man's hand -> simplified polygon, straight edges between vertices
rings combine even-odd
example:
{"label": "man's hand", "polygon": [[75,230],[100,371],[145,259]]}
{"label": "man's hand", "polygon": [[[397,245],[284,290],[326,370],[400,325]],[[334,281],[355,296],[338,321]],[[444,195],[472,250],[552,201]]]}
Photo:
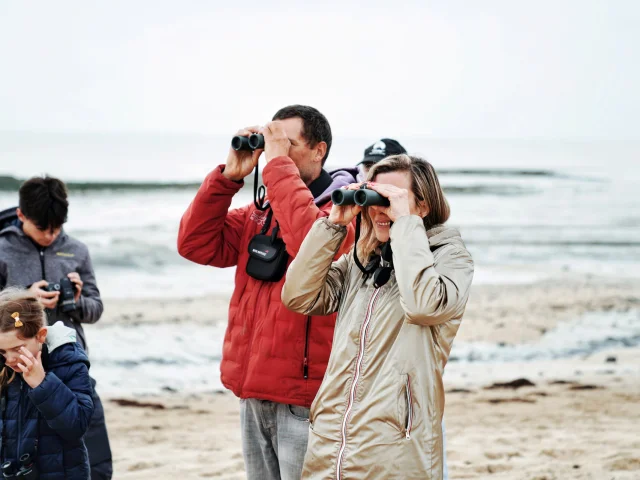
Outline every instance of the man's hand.
{"label": "man's hand", "polygon": [[[340,206],[333,204],[328,220],[335,225],[346,226],[354,219],[361,210],[360,206],[355,204]],[[360,189],[361,183],[355,183],[341,188],[349,190],[356,190]]]}
{"label": "man's hand", "polygon": [[[250,174],[257,164],[260,156],[263,150],[254,150],[256,151],[245,150],[237,151],[230,147],[230,148],[223,174],[227,178],[234,181],[240,181]],[[236,135],[248,137],[253,133],[259,133],[259,127],[253,126],[238,131]]]}
{"label": "man's hand", "polygon": [[48,286],[48,282],[46,280],[42,280],[32,284],[28,291],[36,297],[45,308],[50,309],[55,309],[58,303],[60,291],[49,292],[42,289]]}
{"label": "man's hand", "polygon": [[281,156],[288,156],[291,144],[285,131],[281,121],[272,121],[260,129],[259,133],[263,134],[265,141],[265,157],[267,163],[274,158]]}
{"label": "man's hand", "polygon": [[23,378],[28,385],[33,389],[39,386],[44,380],[46,374],[41,359],[42,351],[37,352],[37,357],[34,357],[29,350],[24,347],[20,349],[21,353],[20,358],[22,363],[17,364],[18,368],[23,372]]}
{"label": "man's hand", "polygon": [[67,275],[67,276],[75,286],[76,292],[74,296],[74,300],[76,303],[79,301],[82,291],[83,286],[83,282],[81,279],[80,275],[76,272],[72,272]]}

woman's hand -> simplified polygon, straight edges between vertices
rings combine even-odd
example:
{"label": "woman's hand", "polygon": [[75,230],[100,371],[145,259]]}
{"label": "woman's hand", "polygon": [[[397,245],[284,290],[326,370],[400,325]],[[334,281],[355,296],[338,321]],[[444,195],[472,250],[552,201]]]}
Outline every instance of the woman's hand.
{"label": "woman's hand", "polygon": [[409,194],[408,190],[396,187],[396,186],[388,184],[379,184],[369,181],[367,186],[389,200],[391,206],[387,207],[376,207],[382,209],[383,214],[384,212],[394,223],[399,217],[411,215],[411,210],[409,202]]}
{"label": "woman's hand", "polygon": [[20,358],[23,363],[18,363],[17,365],[23,373],[23,378],[28,385],[33,389],[39,386],[44,380],[46,375],[41,359],[42,351],[38,352],[37,357],[34,357],[29,350],[24,347],[20,349],[21,353]]}
{"label": "woman's hand", "polygon": [[[346,226],[360,213],[361,207],[355,204],[339,206],[334,204],[333,203],[328,220],[335,225]],[[347,190],[356,190],[360,189],[361,183],[355,183],[341,188]]]}

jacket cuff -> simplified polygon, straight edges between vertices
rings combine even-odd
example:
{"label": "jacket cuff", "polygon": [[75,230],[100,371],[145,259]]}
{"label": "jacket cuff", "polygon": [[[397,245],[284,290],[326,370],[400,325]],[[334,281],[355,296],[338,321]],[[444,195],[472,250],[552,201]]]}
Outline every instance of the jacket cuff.
{"label": "jacket cuff", "polygon": [[53,372],[49,372],[45,374],[45,378],[40,385],[30,391],[28,395],[36,406],[40,405],[46,402],[49,398],[57,389],[61,383],[61,381]]}
{"label": "jacket cuff", "polygon": [[[393,241],[394,238],[399,240],[404,237],[407,233],[411,231],[415,228],[419,228],[421,225],[424,230],[424,225],[423,221],[419,216],[415,215],[406,215],[399,218],[395,221],[391,227],[390,232],[390,237]],[[426,229],[425,234],[426,236]]]}
{"label": "jacket cuff", "polygon": [[206,177],[204,184],[209,188],[213,183],[217,184],[215,189],[220,192],[220,186],[223,186],[222,193],[236,194],[244,185],[244,180],[236,181],[230,179],[223,175],[225,164],[220,164]]}
{"label": "jacket cuff", "polygon": [[322,225],[324,226],[326,230],[332,230],[335,232],[342,234],[346,234],[347,230],[346,226],[338,225],[331,222],[328,217],[322,217],[316,221],[317,223]]}

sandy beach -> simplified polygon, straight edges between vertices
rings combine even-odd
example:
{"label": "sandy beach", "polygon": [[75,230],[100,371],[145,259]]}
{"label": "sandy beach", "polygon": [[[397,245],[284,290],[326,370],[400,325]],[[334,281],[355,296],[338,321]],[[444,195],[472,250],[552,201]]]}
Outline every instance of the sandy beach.
{"label": "sandy beach", "polygon": [[[445,379],[447,394],[446,418],[448,461],[451,479],[635,479],[640,478],[640,346],[619,347],[597,350],[594,354],[509,363],[448,364]],[[168,392],[162,395],[112,398],[105,396],[104,401],[115,460],[116,478],[131,479],[215,478],[244,479],[238,415],[238,399],[229,392],[192,395]],[[548,332],[589,312],[604,315],[611,312],[638,312],[640,301],[638,282],[567,277],[528,285],[492,286],[474,286],[465,319],[455,342],[489,342],[519,346],[534,345]],[[92,329],[94,339],[109,323],[224,322],[226,317],[226,298],[198,298],[178,301],[131,300],[107,302],[106,317]]]}

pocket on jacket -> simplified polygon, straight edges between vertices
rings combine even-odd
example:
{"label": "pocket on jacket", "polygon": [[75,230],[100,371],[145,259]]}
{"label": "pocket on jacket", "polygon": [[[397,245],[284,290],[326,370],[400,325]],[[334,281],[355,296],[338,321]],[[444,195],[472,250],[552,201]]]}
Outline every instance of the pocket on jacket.
{"label": "pocket on jacket", "polygon": [[406,438],[410,439],[412,429],[414,422],[414,404],[411,377],[407,374],[403,374],[401,377],[401,390],[399,395],[398,408],[398,423],[400,430],[404,433]]}

